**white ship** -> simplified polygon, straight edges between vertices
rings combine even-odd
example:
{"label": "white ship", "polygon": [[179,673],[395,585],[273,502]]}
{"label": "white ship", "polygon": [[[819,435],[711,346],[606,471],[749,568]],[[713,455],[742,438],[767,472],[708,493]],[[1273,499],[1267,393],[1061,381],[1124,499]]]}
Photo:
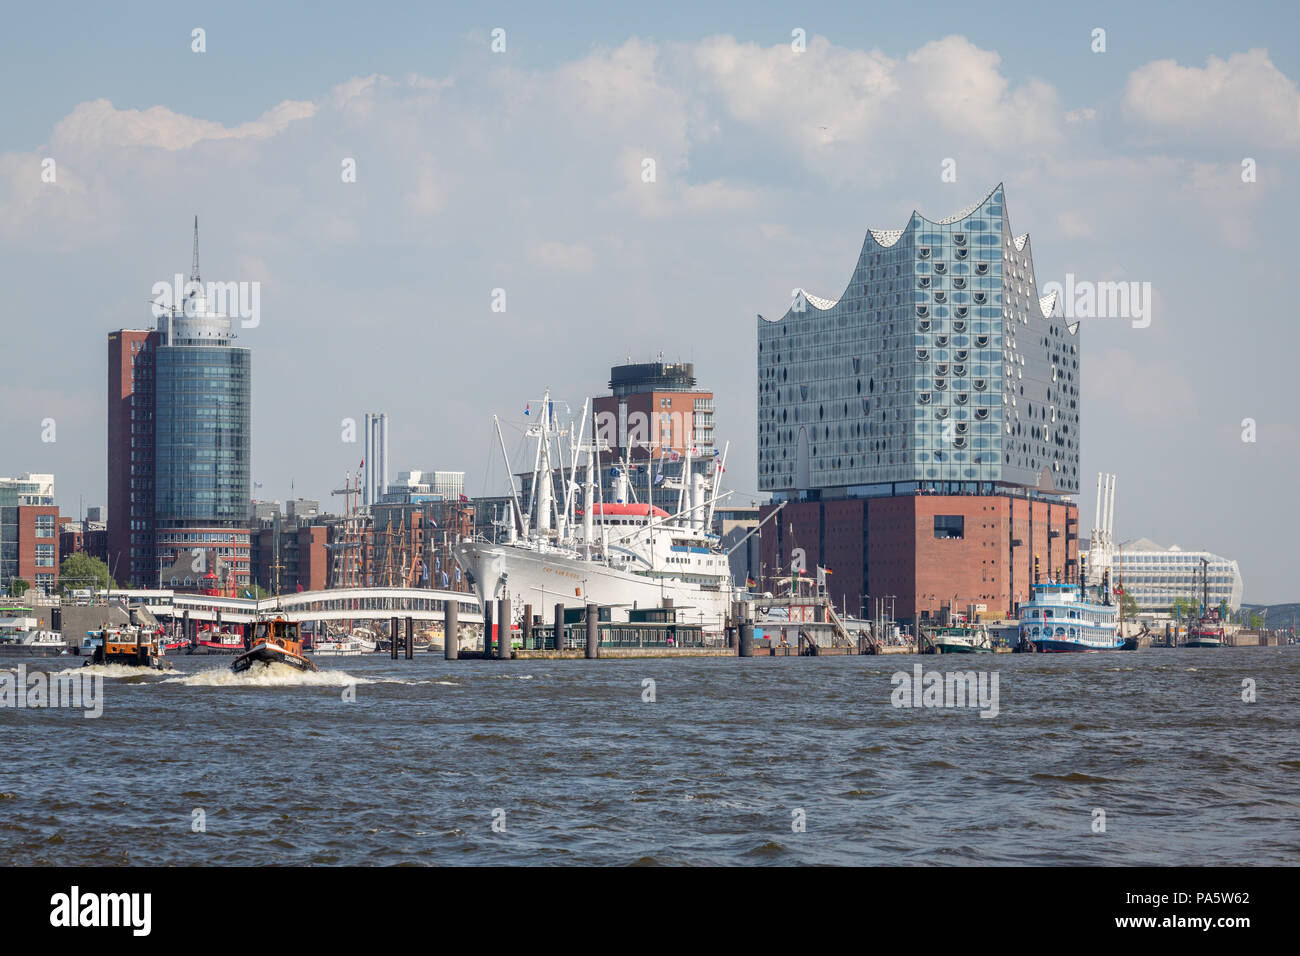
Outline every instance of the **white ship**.
{"label": "white ship", "polygon": [[[715,504],[732,493],[718,494],[715,487],[725,467],[725,452],[710,465],[708,475],[691,472],[691,450],[688,446],[681,478],[668,478],[659,486],[679,491],[679,505],[674,514],[646,502],[636,502],[627,478],[627,461],[610,469],[611,488],[603,487],[602,452],[608,451],[607,442],[583,440],[588,418],[585,402],[576,440],[573,426],[558,426],[548,392],[541,405],[540,422],[526,433],[538,441],[529,508],[522,508],[502,438],[501,448],[511,482],[511,500],[501,529],[504,540],[466,539],[454,549],[461,567],[468,571],[480,603],[509,597],[516,622],[526,604],[549,623],[556,603],[576,608],[591,603],[610,608],[613,621],[626,621],[630,610],[673,606],[680,622],[702,624],[706,636],[722,637],[729,608],[736,597],[727,556],[710,530]],[[558,461],[565,493],[558,497],[550,477],[554,474]],[[578,486],[578,464],[585,454],[584,482]]]}

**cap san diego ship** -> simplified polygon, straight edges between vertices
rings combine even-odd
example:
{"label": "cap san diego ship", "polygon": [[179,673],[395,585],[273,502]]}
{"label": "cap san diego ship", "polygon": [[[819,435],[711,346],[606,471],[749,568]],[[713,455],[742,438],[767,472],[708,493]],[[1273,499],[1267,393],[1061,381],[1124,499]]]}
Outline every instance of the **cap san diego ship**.
{"label": "cap san diego ship", "polygon": [[[678,491],[678,505],[674,513],[636,498],[627,462],[602,463],[608,445],[595,437],[585,442],[589,402],[585,402],[578,425],[560,426],[548,389],[536,424],[525,433],[536,441],[533,476],[527,508],[523,507],[510,468],[499,420],[493,419],[511,487],[502,527],[504,540],[466,539],[454,549],[459,564],[468,571],[480,603],[509,597],[513,615],[520,616],[524,605],[580,607],[590,603],[610,608],[614,621],[626,621],[630,610],[670,606],[676,608],[679,620],[701,624],[706,637],[721,636],[735,592],[726,555],[710,528],[716,503],[732,493],[717,494],[716,484],[725,467],[725,453],[711,462],[707,475],[691,469],[692,451],[688,446],[680,478],[664,477],[661,458],[657,485]],[[585,458],[582,483],[578,481],[579,464]]]}

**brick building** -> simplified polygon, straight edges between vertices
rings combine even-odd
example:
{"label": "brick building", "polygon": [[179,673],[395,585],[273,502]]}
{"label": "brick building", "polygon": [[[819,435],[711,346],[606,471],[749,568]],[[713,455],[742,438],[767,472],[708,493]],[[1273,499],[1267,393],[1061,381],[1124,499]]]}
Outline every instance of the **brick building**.
{"label": "brick building", "polygon": [[799,292],[782,319],[758,319],[758,484],[774,498],[762,516],[784,501],[784,510],[763,532],[760,549],[764,586],[771,591],[790,569],[827,567],[830,594],[849,613],[871,612],[875,598],[886,598],[900,621],[934,617],[946,606],[984,605],[990,613],[1013,614],[1036,574],[1072,580],[1078,573],[1078,518],[1079,406],[1078,326],[1060,317],[1055,295],[1038,296],[1029,236],[1012,234],[1000,184],[975,205],[948,219],[933,222],[914,212],[905,229],[869,231],[847,290],[837,301]]}

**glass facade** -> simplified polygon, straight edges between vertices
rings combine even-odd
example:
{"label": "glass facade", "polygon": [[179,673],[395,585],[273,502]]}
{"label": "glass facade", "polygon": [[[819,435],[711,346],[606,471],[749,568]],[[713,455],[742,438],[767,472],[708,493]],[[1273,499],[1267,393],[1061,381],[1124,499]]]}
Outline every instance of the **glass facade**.
{"label": "glass facade", "polygon": [[1056,303],[1039,298],[1028,236],[1013,238],[1000,184],[977,205],[947,220],[932,223],[915,212],[904,230],[869,231],[848,289],[834,302],[801,292],[781,320],[758,319],[759,488],[773,492],[917,482],[1004,483],[1068,494],[1078,491],[1079,423],[1078,331],[1053,314]]}
{"label": "glass facade", "polygon": [[225,346],[165,346],[158,349],[155,358],[155,513],[157,530],[191,527],[244,527],[250,498],[250,462],[251,360],[249,350]]}
{"label": "glass facade", "polygon": [[1243,580],[1237,562],[1208,552],[1151,547],[1133,549],[1123,548],[1115,555],[1112,567],[1112,580],[1117,583],[1122,579],[1124,590],[1134,598],[1142,611],[1168,612],[1178,598],[1199,603],[1203,597],[1201,559],[1208,560],[1207,576],[1210,606],[1217,606],[1224,601],[1233,611],[1240,607],[1243,597]]}

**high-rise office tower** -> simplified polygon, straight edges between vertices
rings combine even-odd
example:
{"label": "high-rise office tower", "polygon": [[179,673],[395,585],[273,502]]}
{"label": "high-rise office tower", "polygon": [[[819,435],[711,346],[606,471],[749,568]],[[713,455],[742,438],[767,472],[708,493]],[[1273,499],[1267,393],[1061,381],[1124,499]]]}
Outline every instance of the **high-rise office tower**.
{"label": "high-rise office tower", "polygon": [[225,569],[230,588],[249,584],[249,536],[246,522],[250,492],[251,355],[249,349],[233,346],[232,318],[211,309],[198,269],[198,238],[196,218],[193,267],[182,301],[161,312],[154,332],[123,330],[109,335],[109,512],[110,564],[118,563],[117,578],[138,587],[156,586],[160,568],[171,567],[182,553],[190,553],[196,574]]}

